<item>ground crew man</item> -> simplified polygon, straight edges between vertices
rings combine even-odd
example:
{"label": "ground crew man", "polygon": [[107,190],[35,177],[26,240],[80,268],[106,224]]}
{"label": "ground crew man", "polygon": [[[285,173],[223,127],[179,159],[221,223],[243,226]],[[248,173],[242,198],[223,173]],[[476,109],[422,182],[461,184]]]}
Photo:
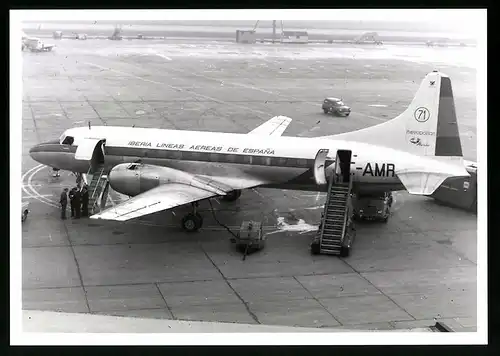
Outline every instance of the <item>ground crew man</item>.
{"label": "ground crew man", "polygon": [[77,219],[79,219],[81,215],[81,193],[79,189],[75,189],[74,198],[75,217]]}
{"label": "ground crew man", "polygon": [[61,211],[61,219],[66,219],[66,214],[67,202],[68,196],[67,198],[68,188],[64,188],[63,192],[62,192],[60,197]]}
{"label": "ground crew man", "polygon": [[70,202],[71,210],[71,217],[74,217],[75,215],[75,202],[74,197],[76,189],[77,188],[72,188],[70,192],[69,193]]}
{"label": "ground crew man", "polygon": [[88,189],[88,187],[85,183],[84,185],[81,192],[82,204],[82,216],[84,217],[88,217],[89,214],[88,209],[89,194]]}

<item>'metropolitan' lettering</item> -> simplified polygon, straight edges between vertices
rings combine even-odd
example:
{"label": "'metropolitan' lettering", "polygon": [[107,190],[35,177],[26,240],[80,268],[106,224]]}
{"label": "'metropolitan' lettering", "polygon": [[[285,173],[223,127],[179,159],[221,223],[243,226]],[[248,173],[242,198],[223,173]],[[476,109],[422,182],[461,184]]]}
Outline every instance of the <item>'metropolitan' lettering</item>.
{"label": "'metropolitan' lettering", "polygon": [[407,135],[408,134],[415,135],[422,135],[435,136],[436,133],[431,131],[427,131],[413,130],[406,130]]}
{"label": "'metropolitan' lettering", "polygon": [[362,176],[368,175],[376,177],[394,177],[395,173],[394,171],[395,169],[395,165],[391,163],[385,163],[380,165],[377,163],[374,164],[375,167],[373,168],[371,163],[368,163],[365,168],[363,172]]}

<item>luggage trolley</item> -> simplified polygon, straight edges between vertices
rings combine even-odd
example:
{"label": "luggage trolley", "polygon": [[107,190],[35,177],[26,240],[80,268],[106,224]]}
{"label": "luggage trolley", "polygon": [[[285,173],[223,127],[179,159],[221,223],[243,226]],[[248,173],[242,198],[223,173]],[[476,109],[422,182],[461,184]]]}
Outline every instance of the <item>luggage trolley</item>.
{"label": "luggage trolley", "polygon": [[239,251],[244,253],[243,259],[245,259],[247,254],[255,252],[264,248],[265,246],[265,234],[264,236],[261,222],[249,221],[243,221],[239,231],[236,235],[236,237],[231,238],[231,242],[236,244],[236,247]]}

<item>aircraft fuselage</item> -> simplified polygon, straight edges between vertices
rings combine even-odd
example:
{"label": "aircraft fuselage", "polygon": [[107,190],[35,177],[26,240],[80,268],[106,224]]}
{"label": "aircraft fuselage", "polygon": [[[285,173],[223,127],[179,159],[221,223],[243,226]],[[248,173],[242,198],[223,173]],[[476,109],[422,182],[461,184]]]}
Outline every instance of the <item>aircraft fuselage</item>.
{"label": "aircraft fuselage", "polygon": [[348,150],[352,152],[350,170],[355,189],[362,189],[366,186],[371,190],[399,190],[404,188],[395,173],[398,166],[403,165],[419,164],[420,157],[386,148],[354,142],[294,137],[273,137],[226,133],[166,130],[122,127],[71,128],[66,134],[75,136],[73,145],[61,144],[54,142],[35,146],[29,153],[37,161],[56,168],[75,172],[86,173],[89,167],[89,161],[75,159],[75,154],[86,139],[105,139],[103,147],[105,166],[110,169],[118,164],[135,162],[139,160],[143,163],[174,168],[190,173],[206,175],[214,177],[246,177],[250,176],[270,182],[262,187],[285,189],[317,191],[323,189],[316,184],[313,173],[314,159],[319,149],[329,149],[325,167],[328,175],[333,168],[337,150]]}

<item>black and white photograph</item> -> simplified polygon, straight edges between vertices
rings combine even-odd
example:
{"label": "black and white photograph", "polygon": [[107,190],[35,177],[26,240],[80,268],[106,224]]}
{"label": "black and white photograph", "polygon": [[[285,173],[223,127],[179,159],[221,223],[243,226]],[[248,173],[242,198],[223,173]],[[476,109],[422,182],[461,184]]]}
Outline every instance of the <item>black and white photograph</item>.
{"label": "black and white photograph", "polygon": [[[112,335],[103,343],[147,344],[150,336],[155,344],[245,344],[248,338],[228,339],[227,333],[269,333],[266,344],[351,344],[460,343],[486,343],[486,41],[486,9],[165,10],[116,10],[10,10],[11,144],[11,303],[12,343],[70,344],[103,333]],[[193,341],[193,332],[214,335]]]}

